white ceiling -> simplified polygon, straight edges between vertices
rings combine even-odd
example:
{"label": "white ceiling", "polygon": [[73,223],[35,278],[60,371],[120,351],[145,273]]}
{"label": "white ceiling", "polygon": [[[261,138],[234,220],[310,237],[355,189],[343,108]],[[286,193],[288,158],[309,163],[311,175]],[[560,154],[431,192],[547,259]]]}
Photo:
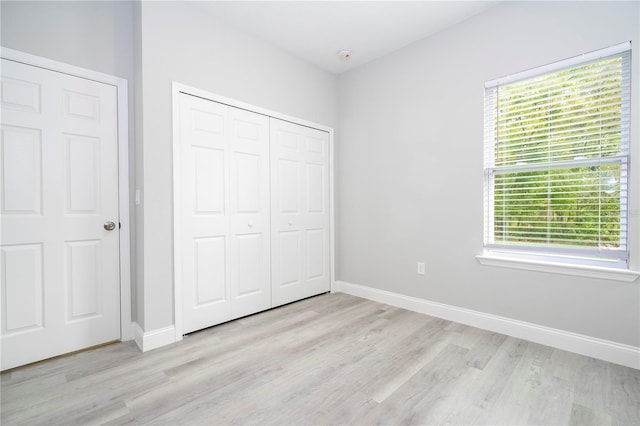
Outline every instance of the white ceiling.
{"label": "white ceiling", "polygon": [[[385,55],[455,24],[496,5],[499,1],[279,1],[208,1],[197,3],[214,16],[231,26],[260,38],[331,73],[339,74]],[[342,47],[352,50],[351,60],[346,61],[341,59],[337,53]]]}

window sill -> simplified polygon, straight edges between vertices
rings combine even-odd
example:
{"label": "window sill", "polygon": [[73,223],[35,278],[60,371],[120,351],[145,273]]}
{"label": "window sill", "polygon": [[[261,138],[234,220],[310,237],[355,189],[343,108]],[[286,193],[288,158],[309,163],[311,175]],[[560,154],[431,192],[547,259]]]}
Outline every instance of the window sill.
{"label": "window sill", "polygon": [[558,264],[558,263],[528,260],[500,257],[493,255],[479,255],[475,257],[481,265],[492,266],[533,271],[544,272],[566,275],[613,280],[617,281],[634,282],[640,276],[640,272],[634,271],[611,268],[581,265]]}

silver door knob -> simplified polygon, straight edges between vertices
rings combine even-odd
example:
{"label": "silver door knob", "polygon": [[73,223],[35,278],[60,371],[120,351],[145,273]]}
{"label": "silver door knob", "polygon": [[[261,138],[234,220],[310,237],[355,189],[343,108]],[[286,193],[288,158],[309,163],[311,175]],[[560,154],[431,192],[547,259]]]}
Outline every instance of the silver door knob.
{"label": "silver door knob", "polygon": [[253,226],[253,223],[250,222],[246,225],[250,228],[254,227]]}
{"label": "silver door knob", "polygon": [[104,223],[104,229],[108,231],[111,231],[115,229],[116,228],[116,224],[115,223],[111,221],[108,221]]}
{"label": "silver door knob", "polygon": [[292,222],[288,222],[288,225],[291,226],[294,224]]}

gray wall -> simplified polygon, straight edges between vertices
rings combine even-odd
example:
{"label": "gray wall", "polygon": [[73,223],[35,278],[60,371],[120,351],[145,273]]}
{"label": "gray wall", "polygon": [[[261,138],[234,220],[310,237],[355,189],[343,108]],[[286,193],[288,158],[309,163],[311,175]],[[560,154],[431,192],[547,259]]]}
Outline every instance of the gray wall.
{"label": "gray wall", "polygon": [[[478,265],[475,256],[483,252],[483,101],[485,81],[630,40],[636,48],[633,55],[632,140],[633,164],[639,165],[639,67],[637,47],[640,43],[639,3],[551,2],[507,2],[434,36],[411,45],[388,56],[340,76],[339,142],[337,146],[338,200],[337,276],[340,280],[640,347],[640,282],[628,283]],[[632,250],[634,270],[639,268],[638,168],[632,176]],[[426,261],[426,276],[416,275],[416,261]]]}
{"label": "gray wall", "polygon": [[[134,110],[133,106],[134,94],[134,62],[132,41],[133,33],[133,13],[132,4],[128,2],[97,2],[93,1],[61,2],[2,1],[0,3],[0,45],[5,47],[119,77],[128,80],[129,106],[129,148],[130,191],[133,196],[135,151],[134,150]],[[135,270],[136,266],[135,247],[135,212],[132,198],[130,203],[131,239],[131,258],[133,319],[136,315]]]}
{"label": "gray wall", "polygon": [[171,83],[175,81],[265,108],[329,126],[335,125],[337,118],[337,78],[287,54],[262,41],[235,30],[203,13],[197,3],[155,2],[142,2],[140,11],[141,53],[142,115],[137,122],[142,139],[143,158],[136,164],[143,175],[143,225],[137,238],[144,243],[144,254],[138,265],[143,271],[144,318],[138,320],[143,323],[146,332],[173,325],[173,281],[172,150],[172,112]]}
{"label": "gray wall", "polygon": [[93,1],[63,2],[39,1],[4,1],[0,2],[1,20],[1,45],[6,47],[131,80],[133,76],[133,54],[132,43],[133,27],[132,4],[128,2],[97,2]]}

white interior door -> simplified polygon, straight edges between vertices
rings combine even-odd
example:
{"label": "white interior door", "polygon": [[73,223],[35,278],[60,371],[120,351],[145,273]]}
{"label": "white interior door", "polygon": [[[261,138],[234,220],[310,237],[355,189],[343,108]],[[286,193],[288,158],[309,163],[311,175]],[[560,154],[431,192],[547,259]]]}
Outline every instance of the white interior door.
{"label": "white interior door", "polygon": [[182,242],[177,249],[182,259],[183,307],[183,333],[187,333],[214,325],[231,319],[230,253],[229,222],[230,215],[229,178],[229,112],[227,106],[184,94],[180,94],[180,155],[182,184],[180,209]]}
{"label": "white interior door", "polygon": [[269,117],[236,108],[229,107],[230,131],[231,177],[230,181],[231,185],[230,197],[231,201],[231,277],[232,317],[237,318],[271,308],[270,257],[269,160]]}
{"label": "white interior door", "polygon": [[[118,198],[117,92],[114,86],[2,59],[1,100],[1,169],[0,174],[1,208],[1,296],[2,370],[121,338],[120,326]],[[114,222],[114,230],[104,229],[107,222]]]}
{"label": "white interior door", "polygon": [[272,255],[272,305],[277,306],[324,292],[330,291],[330,247],[329,243],[330,229],[329,194],[329,133],[322,131],[272,118],[270,122],[271,161]]}

